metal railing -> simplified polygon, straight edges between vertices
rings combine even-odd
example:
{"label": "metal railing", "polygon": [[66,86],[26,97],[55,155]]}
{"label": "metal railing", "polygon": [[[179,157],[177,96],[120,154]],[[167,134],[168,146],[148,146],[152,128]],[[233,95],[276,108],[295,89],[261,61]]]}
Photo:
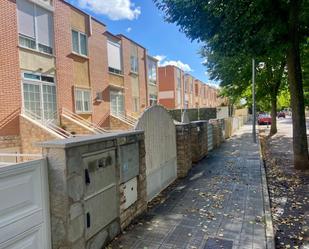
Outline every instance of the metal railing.
{"label": "metal railing", "polygon": [[19,116],[20,112],[20,108],[15,109],[12,113],[11,113],[3,119],[0,122],[0,129],[1,129],[7,125],[12,121]]}
{"label": "metal railing", "polygon": [[137,121],[137,119],[132,116],[119,113],[111,113],[110,115],[113,117],[118,119],[123,122],[132,127],[134,127]]}
{"label": "metal railing", "polygon": [[42,158],[42,154],[30,154],[12,153],[0,153],[0,166],[14,164],[22,162],[30,161]]}
{"label": "metal railing", "polygon": [[56,136],[60,138],[68,138],[73,136],[71,133],[65,130],[56,124],[55,125],[54,120],[44,120],[43,118],[27,109],[22,109],[22,113],[20,114],[29,119],[34,123],[38,125],[42,128]]}
{"label": "metal railing", "polygon": [[106,133],[109,132],[98,125],[87,120],[83,118],[77,114],[72,112],[69,110],[65,108],[62,108],[61,113],[61,115],[68,119],[85,128],[90,131],[95,132],[93,133],[100,134]]}

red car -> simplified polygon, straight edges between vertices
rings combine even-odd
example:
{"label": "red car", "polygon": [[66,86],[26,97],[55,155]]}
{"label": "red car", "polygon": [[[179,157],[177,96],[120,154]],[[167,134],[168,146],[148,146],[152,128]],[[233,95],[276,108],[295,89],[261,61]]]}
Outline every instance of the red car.
{"label": "red car", "polygon": [[261,114],[263,115],[259,115],[258,118],[258,124],[260,125],[267,124],[265,125],[270,124],[271,124],[271,116],[267,114]]}

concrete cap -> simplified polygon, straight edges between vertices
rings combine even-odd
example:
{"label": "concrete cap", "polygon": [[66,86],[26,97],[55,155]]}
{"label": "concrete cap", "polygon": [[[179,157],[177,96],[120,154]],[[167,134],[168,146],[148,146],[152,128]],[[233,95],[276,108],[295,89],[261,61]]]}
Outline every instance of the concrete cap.
{"label": "concrete cap", "polygon": [[90,144],[107,141],[112,140],[123,137],[142,134],[144,133],[144,131],[138,130],[136,131],[127,131],[111,133],[89,135],[64,139],[59,139],[47,141],[39,143],[36,144],[39,146],[45,148],[68,148],[73,147]]}

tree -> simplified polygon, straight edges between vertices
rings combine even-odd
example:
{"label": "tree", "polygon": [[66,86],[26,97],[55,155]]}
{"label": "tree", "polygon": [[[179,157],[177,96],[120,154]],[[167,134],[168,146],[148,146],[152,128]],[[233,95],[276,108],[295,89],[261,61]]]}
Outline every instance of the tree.
{"label": "tree", "polygon": [[[214,52],[210,52],[204,47],[201,52],[203,56],[207,57],[207,61],[203,64],[208,68],[210,79],[219,81],[224,90],[222,94],[229,96],[236,100],[240,98],[248,97],[248,91],[250,94],[250,98],[247,98],[247,103],[251,103],[251,99],[252,97],[250,89],[251,83],[251,59],[242,54],[238,54],[237,56],[229,57],[223,57]],[[271,106],[271,113],[272,119],[270,135],[274,135],[277,131],[276,117],[277,115],[277,97],[279,93],[286,61],[284,57],[279,57],[274,55],[272,58],[257,58],[261,61],[263,61],[262,66],[258,65],[256,77],[257,87],[257,103],[260,100]]]}
{"label": "tree", "polygon": [[305,118],[302,73],[300,59],[300,46],[304,43],[306,36],[309,32],[309,0],[213,0],[209,1],[199,0],[154,0],[156,4],[165,14],[166,20],[177,24],[184,33],[193,40],[196,39],[206,44],[210,51],[214,51],[222,56],[234,56],[240,53],[246,54],[250,58],[262,57],[265,58],[271,57],[275,50],[278,55],[286,56],[287,61],[289,86],[291,97],[291,105],[293,113],[293,139],[294,165],[296,169],[309,169],[308,149]]}

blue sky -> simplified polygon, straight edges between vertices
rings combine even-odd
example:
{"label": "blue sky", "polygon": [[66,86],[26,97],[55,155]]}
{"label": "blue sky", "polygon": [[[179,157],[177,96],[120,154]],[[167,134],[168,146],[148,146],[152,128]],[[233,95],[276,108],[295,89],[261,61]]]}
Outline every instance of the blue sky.
{"label": "blue sky", "polygon": [[198,53],[200,45],[196,42],[191,42],[184,34],[180,32],[175,24],[171,24],[164,22],[163,15],[156,7],[152,0],[66,0],[77,7],[82,9],[106,24],[109,31],[115,34],[122,33],[148,49],[150,55],[157,56],[161,59],[161,64],[173,64],[178,65],[189,71],[192,75],[208,84],[208,79],[205,73],[206,69],[202,64],[203,59]]}

